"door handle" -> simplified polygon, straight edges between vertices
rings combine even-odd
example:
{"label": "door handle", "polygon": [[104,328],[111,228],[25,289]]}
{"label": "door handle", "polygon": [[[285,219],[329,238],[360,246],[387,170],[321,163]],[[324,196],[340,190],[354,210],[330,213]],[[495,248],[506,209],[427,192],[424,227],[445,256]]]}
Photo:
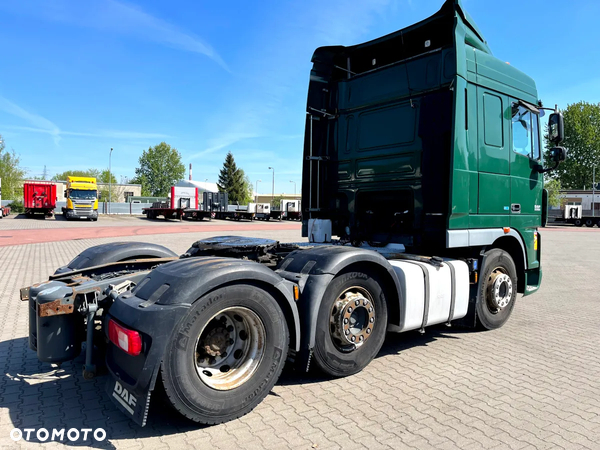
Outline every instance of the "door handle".
{"label": "door handle", "polygon": [[521,205],[519,204],[512,204],[511,207],[511,211],[514,213],[520,213],[521,211]]}

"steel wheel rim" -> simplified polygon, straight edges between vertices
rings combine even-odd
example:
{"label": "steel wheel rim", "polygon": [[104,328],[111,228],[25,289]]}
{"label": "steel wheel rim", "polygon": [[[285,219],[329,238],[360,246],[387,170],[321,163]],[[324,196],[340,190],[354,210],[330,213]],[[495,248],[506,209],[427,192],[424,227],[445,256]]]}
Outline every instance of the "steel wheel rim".
{"label": "steel wheel rim", "polygon": [[266,331],[263,322],[255,312],[245,307],[232,307],[221,310],[209,320],[200,333],[196,342],[193,362],[200,380],[209,387],[216,390],[230,390],[239,387],[251,378],[256,371],[265,353]]}
{"label": "steel wheel rim", "polygon": [[505,268],[501,267],[496,267],[490,274],[487,281],[486,297],[488,308],[491,312],[495,314],[508,307],[512,299],[514,287],[512,281]]}
{"label": "steel wheel rim", "polygon": [[330,311],[329,330],[331,339],[337,349],[343,352],[351,352],[364,344],[371,337],[376,321],[375,308],[372,296],[368,290],[362,287],[354,286],[343,291],[334,302]]}

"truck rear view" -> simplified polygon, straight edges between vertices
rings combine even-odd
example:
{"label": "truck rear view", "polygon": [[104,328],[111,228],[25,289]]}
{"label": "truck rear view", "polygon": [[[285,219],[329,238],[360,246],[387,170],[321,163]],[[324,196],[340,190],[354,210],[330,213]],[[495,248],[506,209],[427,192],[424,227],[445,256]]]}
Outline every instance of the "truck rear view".
{"label": "truck rear view", "polygon": [[[80,351],[87,327],[85,377],[93,376],[94,324],[101,328],[107,341],[106,362],[110,375],[106,390],[120,410],[141,425],[145,425],[152,392],[160,382],[169,403],[179,412],[198,423],[217,424],[249,413],[273,388],[288,357],[302,372],[317,368],[330,377],[348,377],[362,370],[377,356],[388,332],[404,332],[464,320],[465,324],[487,330],[499,329],[510,317],[519,293],[532,294],[541,284],[541,239],[537,232],[545,209],[541,175],[544,171],[540,153],[539,105],[533,80],[492,56],[479,31],[457,0],[447,0],[440,11],[424,21],[380,39],[352,47],[324,47],[315,52],[308,97],[302,201],[303,233],[311,242],[286,245],[271,239],[223,236],[197,241],[180,257],[157,245],[137,243],[112,243],[89,248],[50,277],[50,281],[22,289],[20,297],[30,305],[30,346],[44,362],[72,360]],[[204,197],[204,208],[226,215],[228,201],[213,193]],[[550,115],[549,138],[558,144],[563,136],[560,113]],[[551,151],[555,167],[565,156],[564,149],[557,147]],[[354,385],[350,379],[344,387],[350,393]]]}
{"label": "truck rear view", "polygon": [[24,206],[26,215],[30,217],[36,214],[41,214],[45,217],[52,217],[56,206],[57,193],[56,192],[56,184],[45,181],[26,181],[23,186],[24,196]]}

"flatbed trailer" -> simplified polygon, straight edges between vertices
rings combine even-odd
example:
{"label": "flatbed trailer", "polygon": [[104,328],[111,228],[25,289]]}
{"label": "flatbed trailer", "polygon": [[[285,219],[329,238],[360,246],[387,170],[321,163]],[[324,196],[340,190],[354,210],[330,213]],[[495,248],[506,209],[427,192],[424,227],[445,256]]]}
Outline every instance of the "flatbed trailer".
{"label": "flatbed trailer", "polygon": [[256,213],[243,210],[239,210],[235,211],[218,211],[214,212],[216,219],[223,220],[229,220],[238,221],[245,220],[252,221],[255,217]]}
{"label": "flatbed trailer", "polygon": [[600,229],[600,216],[591,216],[585,215],[580,217],[574,218],[569,218],[557,217],[553,220],[556,222],[560,222],[572,224],[578,227],[586,226],[592,228],[595,224]]}
{"label": "flatbed trailer", "polygon": [[143,208],[141,213],[145,214],[148,219],[156,219],[162,216],[165,219],[175,219],[180,220],[184,219],[193,220],[202,220],[211,218],[211,213],[200,209],[184,208],[154,207],[149,208]]}
{"label": "flatbed trailer", "polygon": [[[299,372],[318,370],[331,378],[357,374],[374,359],[382,347],[387,332],[425,331],[430,325],[458,323],[483,330],[494,330],[504,325],[511,315],[519,293],[526,296],[538,291],[542,280],[540,227],[545,209],[542,173],[557,167],[567,154],[561,146],[549,150],[553,167],[544,169],[539,151],[541,138],[537,92],[533,79],[495,57],[459,0],[447,0],[438,13],[408,28],[360,45],[317,48],[314,54],[308,93],[302,178],[302,233],[308,242],[287,245],[270,239],[224,236],[196,241],[181,256],[160,245],[140,243],[113,243],[90,247],[44,282],[21,289],[20,297],[29,304],[29,345],[42,362],[57,363],[76,359],[86,341],[84,378],[94,377],[97,363],[104,361],[109,373],[105,390],[119,409],[141,426],[145,425],[153,392],[160,386],[168,404],[187,418],[202,424],[217,424],[243,416],[259,404],[276,383],[287,360]],[[561,114],[557,111],[549,115],[548,140],[557,146],[564,137]],[[204,202],[205,208],[228,204],[217,195]],[[349,393],[354,388],[351,379],[345,385]]]}

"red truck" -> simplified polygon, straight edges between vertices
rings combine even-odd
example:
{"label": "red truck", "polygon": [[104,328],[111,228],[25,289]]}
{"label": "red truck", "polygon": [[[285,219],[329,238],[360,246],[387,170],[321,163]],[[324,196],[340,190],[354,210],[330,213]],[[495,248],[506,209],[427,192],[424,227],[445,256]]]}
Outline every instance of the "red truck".
{"label": "red truck", "polygon": [[52,217],[56,206],[56,184],[46,181],[26,181],[23,186],[24,194],[24,205],[26,216],[32,216],[35,214],[44,214],[45,217]]}

